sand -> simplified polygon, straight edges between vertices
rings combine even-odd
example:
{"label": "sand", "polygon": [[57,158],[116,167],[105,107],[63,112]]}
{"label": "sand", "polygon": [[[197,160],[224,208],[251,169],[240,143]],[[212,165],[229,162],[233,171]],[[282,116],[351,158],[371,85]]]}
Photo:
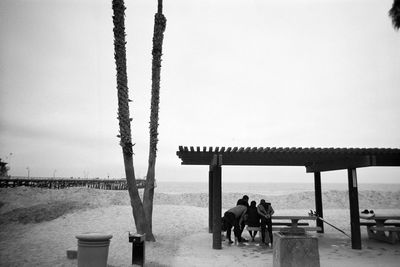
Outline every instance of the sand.
{"label": "sand", "polygon": [[[49,190],[29,188],[0,189],[1,214],[0,247],[0,266],[77,266],[77,260],[69,260],[66,256],[66,249],[78,247],[75,235],[86,232],[102,232],[112,234],[108,262],[108,266],[131,266],[132,244],[128,242],[128,232],[135,230],[131,211],[126,191],[107,191],[92,189],[75,189]],[[163,199],[163,206],[159,203],[154,206],[153,228],[157,242],[146,242],[146,266],[272,266],[272,250],[250,242],[243,245],[229,245],[224,241],[222,250],[212,250],[212,235],[208,233],[208,208],[189,205],[170,205]],[[349,266],[397,266],[400,258],[400,243],[394,245],[367,239],[366,228],[362,226],[362,250],[352,250],[349,238],[332,228],[326,225],[324,234],[313,234],[318,237],[321,266],[339,266],[345,264]],[[324,218],[350,234],[349,210],[344,208],[338,209],[324,209]],[[28,210],[35,211],[30,215],[44,213],[56,216],[60,215],[51,208],[44,210],[40,203],[60,211],[58,204],[53,203],[65,203],[71,209],[65,209],[64,214],[46,222],[46,216],[40,216],[34,219],[21,217],[25,223],[21,223],[14,217]],[[307,215],[308,207],[304,209],[276,209],[276,215]],[[383,213],[400,213],[400,209],[374,209]],[[246,230],[243,235],[248,238]],[[390,200],[396,203],[396,199]]]}

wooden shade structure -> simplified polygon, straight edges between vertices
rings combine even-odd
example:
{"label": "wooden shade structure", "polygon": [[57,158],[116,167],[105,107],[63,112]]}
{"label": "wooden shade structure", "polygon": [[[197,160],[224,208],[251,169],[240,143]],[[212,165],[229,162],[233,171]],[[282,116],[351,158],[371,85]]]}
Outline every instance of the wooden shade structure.
{"label": "wooden shade structure", "polygon": [[[319,216],[323,217],[321,182],[321,172],[348,169],[348,181],[350,208],[352,245],[352,249],[361,249],[361,240],[356,169],[361,167],[378,166],[400,166],[400,149],[386,148],[318,148],[248,147],[219,147],[179,146],[177,154],[183,165],[210,165],[209,178],[209,229],[213,234],[213,249],[222,249],[221,238],[221,224],[222,202],[221,197],[222,165],[239,166],[304,166],[307,173],[314,173],[315,195],[316,210]],[[320,232],[324,232],[323,222],[317,219],[317,226],[322,227]]]}

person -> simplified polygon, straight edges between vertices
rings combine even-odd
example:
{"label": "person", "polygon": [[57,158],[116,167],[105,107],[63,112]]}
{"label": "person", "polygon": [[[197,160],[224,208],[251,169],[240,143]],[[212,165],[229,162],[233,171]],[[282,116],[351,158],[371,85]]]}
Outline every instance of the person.
{"label": "person", "polygon": [[241,230],[240,225],[241,225],[247,210],[247,207],[243,205],[238,205],[234,207],[225,212],[223,217],[222,220],[222,230],[227,230],[227,235],[228,241],[231,245],[233,242],[231,238],[231,230],[233,226],[233,228],[235,237],[238,239],[238,242],[244,242],[248,241],[241,237]]}
{"label": "person", "polygon": [[249,202],[248,204],[249,198],[247,195],[245,195],[240,199],[238,200],[236,205],[243,205],[247,207],[248,208],[249,206]]}
{"label": "person", "polygon": [[262,243],[268,245],[268,243],[266,243],[266,229],[268,226],[269,240],[270,238],[271,247],[273,243],[272,226],[272,222],[271,217],[274,213],[274,211],[271,205],[271,203],[267,203],[264,199],[260,199],[260,203],[257,207],[258,213],[259,214],[261,218],[260,225],[261,227]]}
{"label": "person", "polygon": [[[260,216],[258,213],[258,211],[256,205],[256,201],[251,201],[251,203],[248,209],[247,210],[247,225],[250,227],[260,227]],[[251,237],[253,242],[255,241],[255,238],[257,234],[257,231],[253,231],[249,230],[249,233]]]}
{"label": "person", "polygon": [[[249,199],[248,195],[244,195],[241,199],[238,200],[236,205],[242,205],[247,207],[245,208],[249,208],[249,202],[248,204]],[[246,224],[247,218],[247,214],[246,214],[243,221],[242,222],[240,230],[242,232],[239,234],[242,234]]]}

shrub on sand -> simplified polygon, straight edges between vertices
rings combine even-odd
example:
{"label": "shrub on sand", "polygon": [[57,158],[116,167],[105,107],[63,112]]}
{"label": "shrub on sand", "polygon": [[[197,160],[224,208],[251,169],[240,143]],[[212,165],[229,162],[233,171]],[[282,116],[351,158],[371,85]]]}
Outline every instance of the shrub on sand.
{"label": "shrub on sand", "polygon": [[40,223],[40,222],[53,220],[66,214],[71,213],[77,210],[85,208],[81,203],[73,201],[55,201],[50,203],[44,204],[40,204],[32,206],[25,208],[20,208],[14,209],[1,215],[0,224],[6,224],[11,222],[15,222],[24,224],[33,223]]}

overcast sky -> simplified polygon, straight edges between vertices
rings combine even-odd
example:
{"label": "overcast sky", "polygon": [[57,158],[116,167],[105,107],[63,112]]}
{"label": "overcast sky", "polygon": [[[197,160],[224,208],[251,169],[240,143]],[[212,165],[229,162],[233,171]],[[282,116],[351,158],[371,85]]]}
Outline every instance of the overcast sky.
{"label": "overcast sky", "polygon": [[[393,0],[196,0],[164,0],[164,11],[167,21],[163,50],[159,137],[156,177],[157,181],[208,181],[208,166],[181,166],[176,153],[178,146],[313,147],[400,147],[400,32],[395,31],[387,14]],[[118,141],[117,100],[113,41],[111,0],[1,0],[0,6],[0,157],[10,162],[10,175],[26,175],[29,166],[31,176],[90,177],[124,177],[124,172],[121,148]],[[154,17],[157,7],[156,0],[126,0],[126,21],[128,77],[131,105],[135,168],[137,176],[146,175],[148,155],[148,130],[151,90],[151,53]],[[312,182],[314,177],[301,167],[224,167],[222,179],[226,182],[252,181],[279,182]],[[400,168],[359,168],[359,182],[400,182]],[[347,182],[347,172],[322,173],[323,182]]]}

